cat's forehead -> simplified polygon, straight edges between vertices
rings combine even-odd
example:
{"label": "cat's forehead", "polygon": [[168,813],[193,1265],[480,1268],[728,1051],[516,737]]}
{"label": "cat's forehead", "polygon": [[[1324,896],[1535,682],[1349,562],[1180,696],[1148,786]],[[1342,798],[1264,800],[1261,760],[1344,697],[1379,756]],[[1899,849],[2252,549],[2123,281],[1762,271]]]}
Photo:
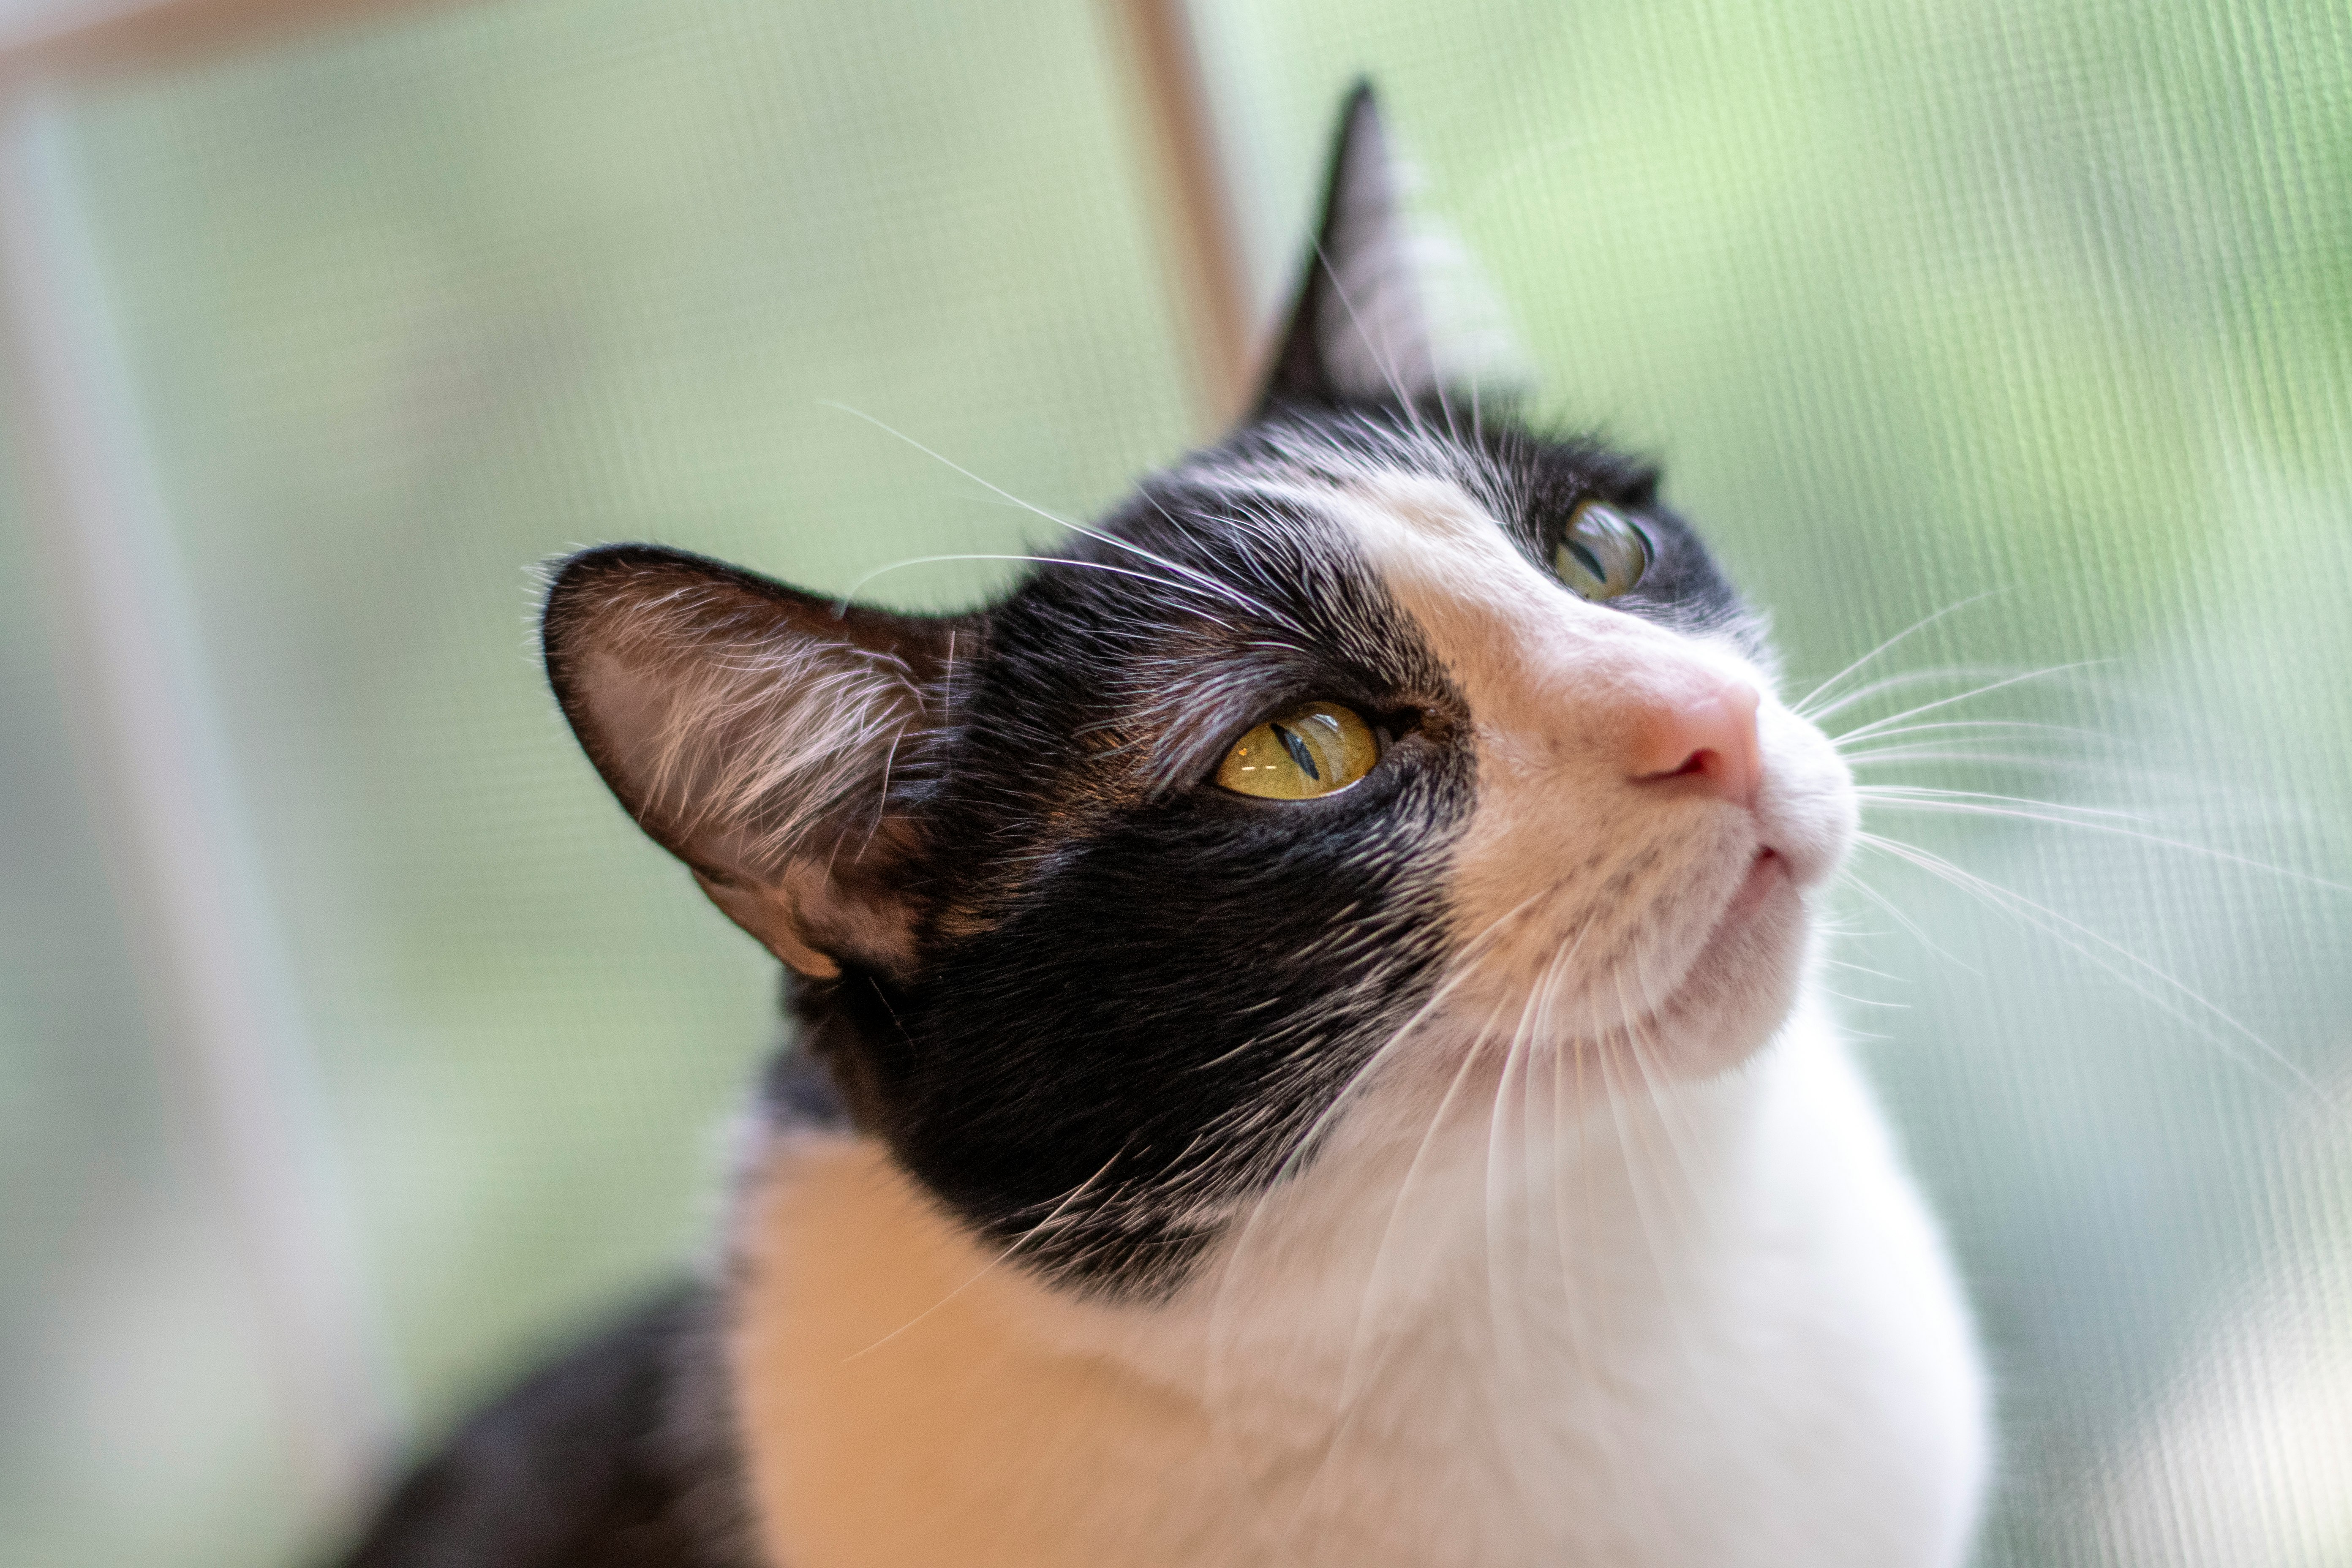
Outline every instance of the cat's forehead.
{"label": "cat's forehead", "polygon": [[[1508,635],[1512,623],[1574,620],[1601,634],[1631,618],[1753,644],[1756,631],[1703,545],[1684,522],[1656,507],[1653,472],[1588,440],[1542,441],[1514,427],[1468,434],[1407,411],[1271,420],[1149,482],[1098,559],[1180,578],[1166,605],[1171,621],[1183,621],[1203,592],[1222,591],[1226,610],[1260,615],[1260,632],[1297,630],[1299,597],[1320,593],[1360,612],[1404,617],[1436,645]],[[1653,552],[1649,571],[1633,593],[1603,610],[1563,587],[1553,561],[1577,508],[1598,500],[1636,515]]]}

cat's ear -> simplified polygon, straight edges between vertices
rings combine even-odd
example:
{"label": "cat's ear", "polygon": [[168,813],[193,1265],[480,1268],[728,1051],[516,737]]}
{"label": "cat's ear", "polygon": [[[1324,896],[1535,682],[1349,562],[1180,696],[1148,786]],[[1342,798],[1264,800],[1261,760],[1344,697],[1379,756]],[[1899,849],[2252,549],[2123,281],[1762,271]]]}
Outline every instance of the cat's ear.
{"label": "cat's ear", "polygon": [[626,809],[651,836],[687,863],[713,901],[790,966],[813,977],[837,974],[842,958],[895,969],[909,958],[911,913],[898,876],[913,826],[887,813],[888,776],[927,720],[925,700],[961,623],[845,606],[698,557],[649,546],[617,546],[576,554],[557,570],[541,623],[546,664],[557,697],[583,748]]}
{"label": "cat's ear", "polygon": [[1517,384],[1521,380],[1520,357],[1491,290],[1451,235],[1411,218],[1407,171],[1391,148],[1373,89],[1360,81],[1345,103],[1330,163],[1317,241],[1255,407],[1259,416],[1283,405],[1336,405],[1422,399],[1475,383]]}

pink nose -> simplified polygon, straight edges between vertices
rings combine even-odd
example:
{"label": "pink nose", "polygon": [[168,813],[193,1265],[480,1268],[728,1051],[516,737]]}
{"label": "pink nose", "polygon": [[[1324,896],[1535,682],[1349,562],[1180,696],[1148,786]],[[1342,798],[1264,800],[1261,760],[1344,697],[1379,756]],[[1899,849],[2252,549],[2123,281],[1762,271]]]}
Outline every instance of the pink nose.
{"label": "pink nose", "polygon": [[1760,699],[1753,689],[1741,683],[1698,677],[1653,697],[1639,711],[1633,725],[1625,761],[1627,775],[1639,784],[1677,786],[1717,796],[1752,809],[1763,777],[1756,719]]}

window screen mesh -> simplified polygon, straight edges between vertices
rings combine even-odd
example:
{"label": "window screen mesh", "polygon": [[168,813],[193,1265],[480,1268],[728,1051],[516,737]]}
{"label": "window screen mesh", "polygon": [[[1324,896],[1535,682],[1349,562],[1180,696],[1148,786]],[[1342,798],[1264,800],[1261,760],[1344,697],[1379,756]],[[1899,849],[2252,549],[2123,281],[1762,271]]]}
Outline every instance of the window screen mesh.
{"label": "window screen mesh", "polygon": [[1961,1254],[1998,1373],[2002,1480],[1979,1557],[1988,1564],[2328,1563],[2352,1560],[2352,897],[2302,878],[2352,881],[2352,21],[2338,5],[1469,6],[1213,5],[1213,52],[1294,188],[1331,100],[1356,69],[1376,73],[1428,173],[1427,204],[1457,222],[1522,322],[1556,411],[1662,455],[1668,488],[1774,619],[1796,693],[1938,611],[1861,676],[1955,670],[1835,713],[1832,731],[2011,677],[2050,671],[1916,721],[2021,720],[2060,729],[1916,731],[1861,774],[1871,784],[1983,795],[1883,798],[1866,826],[1902,845],[1858,854],[1832,977]]}
{"label": "window screen mesh", "polygon": [[[1953,1234],[2000,1372],[2004,1472],[1986,1563],[2335,1563],[2352,1556],[2352,26],[2340,5],[1269,5],[1217,0],[1196,14],[1259,290],[1280,291],[1341,86],[1371,69],[1441,213],[1484,260],[1545,379],[1541,410],[1661,456],[1668,489],[1774,619],[1798,692],[1939,611],[1838,689],[1903,676],[1831,721],[2011,720],[2045,729],[1924,731],[1882,739],[1869,848],[1841,899],[1832,980]],[[75,162],[280,929],[399,1381],[429,1433],[572,1321],[677,1266],[707,1231],[729,1104],[775,1032],[772,969],[617,813],[553,716],[530,655],[530,564],[578,542],[649,536],[832,590],[916,556],[1016,553],[1051,532],[914,442],[1048,510],[1083,514],[1195,434],[1129,84],[1090,6],[532,4],[454,9],[91,91],[75,111]],[[251,1563],[303,1538],[219,1218],[145,1026],[63,733],[11,490],[0,488],[11,874],[0,887],[0,1162],[13,1195],[0,1281],[0,1532],[58,1563]],[[864,593],[914,606],[966,600],[1009,568],[968,561],[885,572]]]}

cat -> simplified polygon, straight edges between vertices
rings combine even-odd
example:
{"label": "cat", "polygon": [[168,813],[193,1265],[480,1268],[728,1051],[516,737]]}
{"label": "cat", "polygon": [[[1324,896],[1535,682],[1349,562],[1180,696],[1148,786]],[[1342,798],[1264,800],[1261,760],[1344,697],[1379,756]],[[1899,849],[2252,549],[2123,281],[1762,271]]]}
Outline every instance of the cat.
{"label": "cat", "polygon": [[619,801],[787,971],[799,1041],[769,1071],[750,1121],[720,1268],[495,1405],[404,1485],[350,1563],[527,1568],[1348,1564],[1948,1567],[1964,1559],[1990,1462],[1987,1387],[1955,1273],[1811,981],[1811,909],[1856,831],[1854,786],[1830,742],[1779,700],[1764,633],[1641,463],[1510,417],[1449,359],[1431,315],[1378,105],[1360,86],[1343,110],[1318,242],[1257,404],[1223,443],[1178,461],[982,610],[927,618],[835,602],[671,549],[611,545],[563,562],[544,605],[545,660],[562,710]]}

